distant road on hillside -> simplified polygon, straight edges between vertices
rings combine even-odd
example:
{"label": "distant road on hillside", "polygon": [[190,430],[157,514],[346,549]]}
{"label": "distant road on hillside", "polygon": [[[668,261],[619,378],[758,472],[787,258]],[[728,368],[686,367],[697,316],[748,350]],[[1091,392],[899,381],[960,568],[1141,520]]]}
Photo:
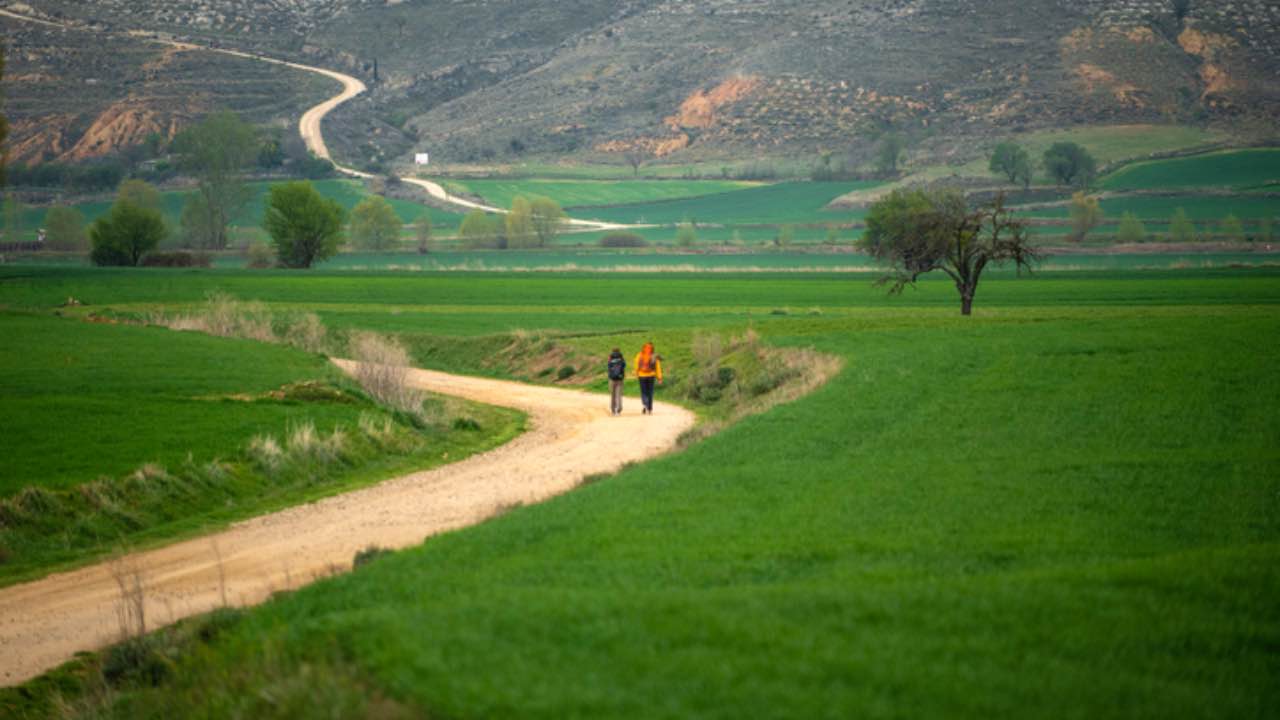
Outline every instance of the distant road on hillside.
{"label": "distant road on hillside", "polygon": [[[342,92],[307,110],[299,120],[299,132],[310,152],[333,163],[336,170],[346,175],[361,178],[372,178],[372,174],[340,165],[332,157],[323,136],[322,125],[324,118],[337,107],[367,91],[367,86],[359,79],[336,71],[231,49],[217,48],[156,37],[147,37],[150,41],[185,50],[199,50],[270,63],[325,76],[342,84]],[[420,187],[436,200],[468,210],[476,209],[494,213],[507,213],[505,209],[485,205],[449,194],[439,183],[415,177],[400,177],[401,181]],[[76,26],[24,15],[0,9],[0,16],[54,27],[77,30],[87,30]],[[586,230],[604,230],[630,227],[625,225],[569,218],[566,222],[575,227]]]}

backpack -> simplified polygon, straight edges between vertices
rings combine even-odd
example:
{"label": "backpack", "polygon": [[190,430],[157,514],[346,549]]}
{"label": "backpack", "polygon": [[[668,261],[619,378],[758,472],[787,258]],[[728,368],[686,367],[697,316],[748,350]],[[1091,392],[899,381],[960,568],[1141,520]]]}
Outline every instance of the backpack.
{"label": "backpack", "polygon": [[626,361],[620,356],[616,356],[609,359],[607,367],[608,369],[608,378],[611,380],[620,380],[624,379]]}

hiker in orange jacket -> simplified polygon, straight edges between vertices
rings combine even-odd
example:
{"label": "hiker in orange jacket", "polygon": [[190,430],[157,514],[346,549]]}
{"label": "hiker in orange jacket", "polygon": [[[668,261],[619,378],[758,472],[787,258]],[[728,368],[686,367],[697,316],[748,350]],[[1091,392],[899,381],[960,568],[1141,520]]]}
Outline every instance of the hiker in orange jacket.
{"label": "hiker in orange jacket", "polygon": [[655,378],[658,383],[663,383],[663,374],[660,357],[654,352],[653,342],[647,342],[635,359],[634,367],[641,390],[642,408],[642,414],[652,414],[654,386]]}

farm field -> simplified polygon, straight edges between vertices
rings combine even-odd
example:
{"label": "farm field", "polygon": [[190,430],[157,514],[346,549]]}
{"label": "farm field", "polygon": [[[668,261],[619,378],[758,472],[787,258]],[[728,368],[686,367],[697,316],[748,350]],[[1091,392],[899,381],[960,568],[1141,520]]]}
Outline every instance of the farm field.
{"label": "farm field", "polygon": [[843,222],[866,213],[823,210],[832,199],[857,189],[872,187],[876,183],[833,182],[829,183],[801,182],[787,182],[694,198],[592,209],[584,215],[591,219],[630,224],[672,224],[688,221],[700,223],[734,225]]}
{"label": "farm field", "polygon": [[[682,273],[791,272],[838,272],[875,274],[881,271],[869,256],[847,250],[843,248],[828,251],[824,248],[804,250],[781,250],[753,248],[751,252],[677,252],[661,249],[646,251],[626,251],[586,248],[577,249],[563,248],[541,251],[443,251],[422,255],[415,253],[346,253],[335,256],[323,265],[324,271],[461,272],[678,272]],[[1260,252],[1230,252],[1090,253],[1085,249],[1071,254],[1050,255],[1041,267],[1043,271],[1206,268],[1239,265],[1280,264],[1280,254]],[[237,257],[221,258],[218,265],[229,269],[242,266],[243,260]],[[1036,228],[1051,232],[1061,232],[1061,228]],[[988,271],[999,275],[1003,270],[994,268]]]}
{"label": "farm field", "polygon": [[1237,190],[1259,189],[1280,184],[1280,149],[1258,149],[1221,152],[1182,158],[1137,163],[1120,169],[1103,179],[1099,188],[1106,190],[1132,190],[1210,187],[1225,187]]}
{"label": "farm field", "polygon": [[[1252,197],[1246,195],[1224,196],[1133,196],[1105,198],[1100,201],[1105,220],[1116,221],[1126,212],[1131,212],[1142,219],[1168,222],[1179,207],[1183,208],[1192,221],[1217,223],[1232,213],[1241,220],[1280,217],[1280,198]],[[1069,218],[1069,208],[1062,206],[1027,211],[1027,216],[1047,218]]]}
{"label": "farm field", "polygon": [[517,195],[537,195],[551,198],[567,209],[585,207],[643,203],[717,194],[759,186],[759,183],[706,180],[596,180],[592,181],[544,178],[524,179],[485,179],[447,181],[447,187],[480,196],[488,203],[497,207],[508,208]]}
{"label": "farm field", "polygon": [[[333,327],[371,326],[403,336],[419,353],[446,345],[456,351],[430,355],[442,370],[487,371],[474,347],[516,329],[541,330],[592,354],[654,338],[676,378],[687,368],[693,337],[715,331],[727,340],[751,328],[770,345],[813,348],[843,358],[844,371],[811,396],[753,417],[679,453],[625,471],[540,506],[526,507],[240,614],[229,613],[174,635],[189,643],[156,687],[128,682],[115,690],[109,716],[261,714],[284,706],[302,716],[324,708],[453,716],[871,716],[1130,715],[1260,716],[1279,700],[1267,638],[1280,631],[1274,598],[1280,589],[1280,432],[1271,420],[1280,391],[1280,351],[1256,340],[1280,332],[1280,269],[1247,269],[997,274],[981,285],[973,318],[960,318],[950,283],[932,279],[894,299],[861,276],[761,274],[687,277],[666,275],[142,272],[0,268],[0,302],[18,308],[49,308],[74,289],[102,312],[131,313],[198,302],[210,286],[282,310],[312,307]],[[37,709],[49,682],[0,694],[0,707]],[[56,681],[74,688],[75,664]]]}
{"label": "farm field", "polygon": [[[394,475],[443,463],[441,452],[460,458],[511,438],[519,424],[518,414],[459,402],[428,401],[441,416],[440,425],[414,425],[378,406],[322,356],[283,346],[148,326],[93,322],[36,312],[0,311],[0,329],[7,341],[0,350],[0,447],[6,461],[0,469],[0,513],[6,525],[0,535],[0,586],[92,559],[123,546],[152,543],[220,526],[226,522],[367,484]],[[450,411],[476,419],[480,431],[458,431],[447,426]]]}

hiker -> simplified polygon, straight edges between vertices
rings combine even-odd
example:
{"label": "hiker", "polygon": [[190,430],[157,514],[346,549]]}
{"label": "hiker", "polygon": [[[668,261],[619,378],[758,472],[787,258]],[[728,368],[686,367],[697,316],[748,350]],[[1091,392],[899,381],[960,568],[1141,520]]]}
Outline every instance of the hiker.
{"label": "hiker", "polygon": [[626,366],[625,360],[619,348],[614,348],[611,352],[607,365],[607,371],[611,394],[611,414],[616,416],[622,413],[623,388]]}
{"label": "hiker", "polygon": [[662,384],[662,370],[660,358],[654,351],[653,342],[647,342],[635,359],[636,373],[640,386],[643,407],[642,414],[652,414],[653,406],[654,380]]}

